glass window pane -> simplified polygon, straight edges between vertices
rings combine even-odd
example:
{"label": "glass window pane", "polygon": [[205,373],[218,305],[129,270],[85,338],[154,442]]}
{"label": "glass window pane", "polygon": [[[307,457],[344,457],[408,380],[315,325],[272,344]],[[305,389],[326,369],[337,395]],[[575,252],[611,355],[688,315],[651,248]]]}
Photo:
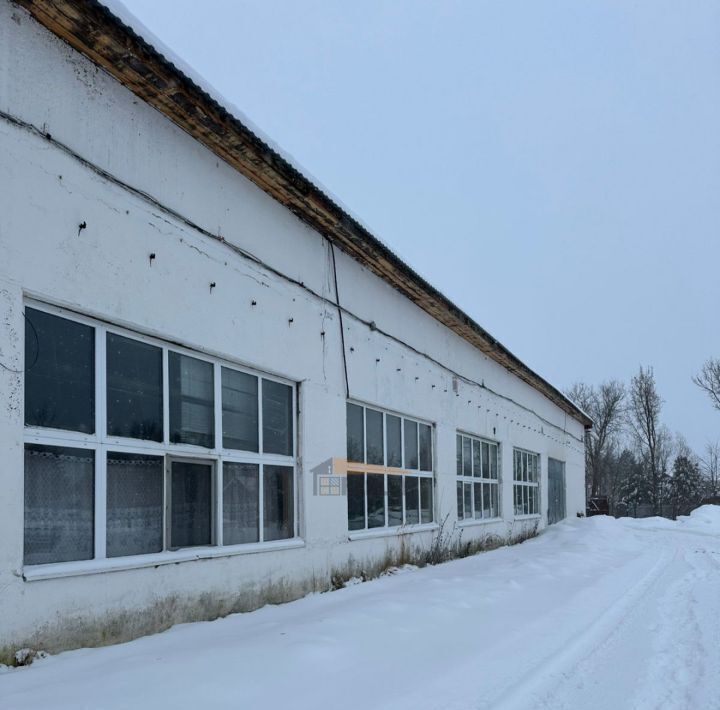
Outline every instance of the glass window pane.
{"label": "glass window pane", "polygon": [[90,559],[94,556],[94,450],[49,446],[25,445],[24,497],[24,563],[30,565]]}
{"label": "glass window pane", "polygon": [[494,479],[498,479],[498,445],[490,445],[490,477]]}
{"label": "glass window pane", "polygon": [[258,398],[258,378],[252,375],[227,368],[222,366],[222,413],[223,447],[230,449],[258,452],[259,448],[258,440],[259,435]]}
{"label": "glass window pane", "polygon": [[114,452],[107,452],[107,476],[106,549],[107,557],[113,557],[144,554],[163,551],[164,462],[162,457]]}
{"label": "glass window pane", "polygon": [[365,409],[366,423],[366,448],[366,463],[371,464],[384,465],[383,417],[382,413],[378,411],[369,409]]}
{"label": "glass window pane", "polygon": [[211,464],[173,461],[171,472],[171,507],[170,548],[179,548],[212,544],[212,468]]}
{"label": "glass window pane", "polygon": [[224,462],[223,467],[223,545],[230,545],[257,542],[259,538],[259,465],[246,463]]}
{"label": "glass window pane", "polygon": [[367,494],[368,516],[368,528],[385,527],[385,509],[384,474],[367,474]]}
{"label": "glass window pane", "polygon": [[360,530],[365,529],[365,487],[364,474],[354,473],[348,473],[347,478],[348,510],[348,530]]}
{"label": "glass window pane", "polygon": [[491,489],[495,487],[493,484],[489,484],[485,483],[483,486],[483,503],[482,518],[489,518],[494,517],[492,514],[492,498]]}
{"label": "glass window pane", "polygon": [[95,331],[92,327],[27,307],[25,313],[27,320],[25,331],[25,425],[45,427],[89,433],[95,433],[95,389],[94,385]]}
{"label": "glass window pane", "polygon": [[430,426],[425,424],[419,424],[419,451],[420,449],[419,460],[420,470],[425,471],[433,471],[432,460],[432,431]]}
{"label": "glass window pane", "polygon": [[526,486],[522,486],[522,506],[523,514],[527,515],[530,512],[529,507],[529,488]]}
{"label": "glass window pane", "polygon": [[404,480],[405,486],[405,508],[406,524],[417,524],[419,521],[419,493],[418,478],[415,476],[405,476]]}
{"label": "glass window pane", "polygon": [[462,438],[459,434],[456,437],[456,474],[459,476],[463,475],[462,454]]}
{"label": "glass window pane", "polygon": [[514,485],[514,515],[522,515],[522,486]]}
{"label": "glass window pane", "polygon": [[405,456],[404,467],[407,469],[417,470],[419,462],[418,459],[418,437],[417,422],[409,420],[404,420],[404,440]]}
{"label": "glass window pane", "polygon": [[474,507],[474,518],[478,519],[482,517],[482,483],[473,483]]}
{"label": "glass window pane", "polygon": [[349,461],[358,462],[364,462],[364,419],[363,408],[354,404],[348,403],[346,409],[347,443],[347,457]]}
{"label": "glass window pane", "polygon": [[400,475],[388,475],[387,479],[388,493],[388,526],[401,526],[403,523],[403,492],[402,483],[403,477]]}
{"label": "glass window pane", "polygon": [[456,485],[457,503],[457,511],[458,519],[463,519],[464,515],[463,492],[463,485],[462,481],[457,481]]}
{"label": "glass window pane", "polygon": [[529,480],[536,482],[538,481],[539,469],[539,458],[536,454],[530,457],[532,462],[531,471],[531,476]]}
{"label": "glass window pane", "polygon": [[169,365],[170,427],[170,442],[175,443],[184,443],[210,448],[214,448],[214,376],[212,363],[171,351],[168,353]]}
{"label": "glass window pane", "polygon": [[499,496],[499,486],[496,484],[491,486],[492,496],[492,503],[491,514],[493,518],[500,517]]}
{"label": "glass window pane", "polygon": [[128,437],[159,442],[163,440],[163,415],[162,348],[108,332],[106,341],[107,353],[107,433],[112,436]]}
{"label": "glass window pane", "polygon": [[472,501],[472,483],[464,483],[464,518],[473,518]]}
{"label": "glass window pane", "polygon": [[263,379],[262,385],[263,421],[263,452],[293,456],[293,391],[291,386],[269,380]]}
{"label": "glass window pane", "polygon": [[489,444],[486,442],[482,442],[482,455],[483,469],[482,467],[483,474],[483,478],[490,478],[490,461]]}
{"label": "glass window pane", "polygon": [[481,442],[476,440],[472,440],[472,457],[473,465],[472,463],[473,475],[475,477],[481,477],[482,475]]}
{"label": "glass window pane", "polygon": [[401,418],[391,415],[385,415],[386,426],[387,466],[401,468],[402,466]]}
{"label": "glass window pane", "polygon": [[513,450],[513,476],[515,481],[521,480],[521,458],[519,450]]}
{"label": "glass window pane", "polygon": [[263,492],[264,502],[263,506],[264,520],[264,541],[294,538],[294,503],[293,468],[285,466],[263,465]]}
{"label": "glass window pane", "polygon": [[420,491],[421,523],[429,523],[433,521],[433,479],[424,477],[425,478],[420,478]]}
{"label": "glass window pane", "polygon": [[463,437],[463,475],[468,476],[472,476],[472,444],[471,439],[467,437]]}

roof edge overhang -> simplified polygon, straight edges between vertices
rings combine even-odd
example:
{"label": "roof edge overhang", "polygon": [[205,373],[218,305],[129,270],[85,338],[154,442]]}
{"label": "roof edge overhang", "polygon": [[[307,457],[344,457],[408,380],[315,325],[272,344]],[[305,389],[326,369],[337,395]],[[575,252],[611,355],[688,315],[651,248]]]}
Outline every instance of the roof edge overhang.
{"label": "roof edge overhang", "polygon": [[306,223],[441,323],[545,396],[587,429],[592,427],[592,420],[560,391],[528,367],[444,295],[426,281],[317,186],[137,33],[97,0],[14,0],[46,28],[107,72],[141,99],[155,108]]}

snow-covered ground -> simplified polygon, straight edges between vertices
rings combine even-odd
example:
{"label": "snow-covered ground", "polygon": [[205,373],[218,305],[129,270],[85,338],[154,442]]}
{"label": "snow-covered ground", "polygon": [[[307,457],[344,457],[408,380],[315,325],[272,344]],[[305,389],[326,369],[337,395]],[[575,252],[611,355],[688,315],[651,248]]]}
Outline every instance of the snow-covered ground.
{"label": "snow-covered ground", "polygon": [[265,708],[419,709],[494,708],[611,708],[720,709],[720,506],[705,506],[678,523],[656,518],[639,521],[602,518],[567,521],[520,545],[425,569],[402,570],[378,580],[209,623],[189,624],[118,646],[69,652],[0,674],[0,707],[4,710],[65,710]]}

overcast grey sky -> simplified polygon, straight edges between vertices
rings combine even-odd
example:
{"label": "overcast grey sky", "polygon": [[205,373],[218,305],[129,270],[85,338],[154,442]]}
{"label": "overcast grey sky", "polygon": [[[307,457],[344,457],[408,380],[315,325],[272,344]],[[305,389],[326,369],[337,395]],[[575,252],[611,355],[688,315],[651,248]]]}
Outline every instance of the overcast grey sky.
{"label": "overcast grey sky", "polygon": [[533,368],[563,390],[577,379],[595,383],[612,377],[628,381],[640,364],[653,366],[665,404],[663,418],[673,431],[681,431],[696,450],[720,435],[720,415],[689,379],[709,355],[720,356],[720,3],[716,0],[494,1],[345,1],[123,0],[128,9],[352,209],[381,238]]}

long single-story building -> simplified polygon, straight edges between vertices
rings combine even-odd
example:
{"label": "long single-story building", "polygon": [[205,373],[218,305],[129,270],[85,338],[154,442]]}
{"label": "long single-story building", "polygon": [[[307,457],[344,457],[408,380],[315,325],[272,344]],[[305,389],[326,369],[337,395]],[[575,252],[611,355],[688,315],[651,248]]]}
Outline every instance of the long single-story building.
{"label": "long single-story building", "polygon": [[351,575],[374,574],[388,564],[424,559],[440,546],[468,549],[519,538],[585,509],[584,437],[589,417],[414,271],[120,9],[92,0],[0,0],[0,481],[0,662],[21,647],[54,650],[126,640],[180,622],[211,618],[328,589]]}

